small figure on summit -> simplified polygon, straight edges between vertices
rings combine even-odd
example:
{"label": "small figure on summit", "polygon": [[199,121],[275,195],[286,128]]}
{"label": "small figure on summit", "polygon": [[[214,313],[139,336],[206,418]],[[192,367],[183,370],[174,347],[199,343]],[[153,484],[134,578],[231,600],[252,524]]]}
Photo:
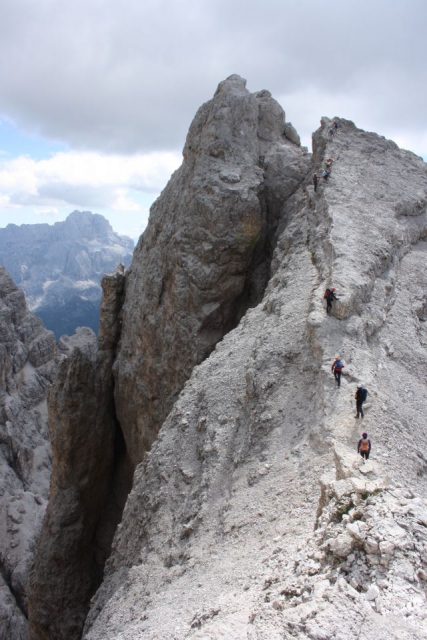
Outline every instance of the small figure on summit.
{"label": "small figure on summit", "polygon": [[331,370],[334,374],[334,377],[337,383],[338,387],[340,387],[340,383],[342,370],[344,367],[344,365],[338,353],[335,357],[334,361],[332,364]]}
{"label": "small figure on summit", "polygon": [[338,300],[338,298],[335,293],[336,289],[334,288],[327,288],[325,291],[324,296],[325,301],[326,299],[326,308],[327,314],[330,314],[332,307],[332,303],[334,300]]}
{"label": "small figure on summit", "polygon": [[368,394],[367,388],[364,388],[362,384],[358,384],[355,395],[356,403],[356,414],[355,418],[359,419],[359,414],[363,420],[364,417],[363,408],[362,406],[366,399]]}
{"label": "small figure on summit", "polygon": [[339,121],[338,123],[337,119],[334,119],[332,126],[336,132],[339,127]]}
{"label": "small figure on summit", "polygon": [[359,440],[357,448],[357,452],[364,458],[364,461],[368,460],[371,450],[371,441],[368,437],[368,433],[364,432]]}

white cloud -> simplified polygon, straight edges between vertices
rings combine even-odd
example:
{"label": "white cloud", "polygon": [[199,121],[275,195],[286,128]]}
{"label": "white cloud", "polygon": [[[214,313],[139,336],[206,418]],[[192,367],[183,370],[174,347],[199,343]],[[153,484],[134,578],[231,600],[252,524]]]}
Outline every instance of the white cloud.
{"label": "white cloud", "polygon": [[36,206],[39,213],[45,211],[52,212],[60,206],[68,205],[85,209],[99,208],[120,209],[131,211],[139,209],[138,192],[158,193],[166,184],[171,174],[181,162],[180,155],[171,153],[153,153],[145,155],[121,156],[79,152],[60,152],[48,159],[38,161],[22,156],[9,160],[0,161],[0,206]]}
{"label": "white cloud", "polygon": [[59,212],[57,208],[55,207],[39,207],[34,210],[34,214],[37,216],[45,218],[57,218]]}
{"label": "white cloud", "polygon": [[112,206],[113,210],[132,211],[138,211],[141,209],[139,205],[128,197],[127,196],[127,190],[123,189],[116,189],[115,194],[116,194],[116,198]]}

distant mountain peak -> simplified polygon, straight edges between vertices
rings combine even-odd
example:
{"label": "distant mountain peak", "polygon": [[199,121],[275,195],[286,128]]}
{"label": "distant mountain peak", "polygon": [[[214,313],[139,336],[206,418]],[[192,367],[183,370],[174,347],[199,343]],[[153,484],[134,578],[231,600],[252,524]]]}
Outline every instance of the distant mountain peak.
{"label": "distant mountain peak", "polygon": [[100,280],[103,275],[113,270],[119,263],[130,264],[134,243],[131,238],[117,234],[104,216],[92,212],[74,210],[65,220],[54,224],[12,225],[0,230],[0,261],[8,270],[16,284],[25,292],[29,308],[42,318],[47,328],[55,332],[57,339],[64,333],[71,335],[77,326],[88,326],[97,333],[101,292]]}

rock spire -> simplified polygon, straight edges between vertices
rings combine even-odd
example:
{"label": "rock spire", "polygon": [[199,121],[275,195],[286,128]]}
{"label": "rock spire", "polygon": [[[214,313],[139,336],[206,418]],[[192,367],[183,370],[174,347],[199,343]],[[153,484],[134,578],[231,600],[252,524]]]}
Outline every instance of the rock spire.
{"label": "rock spire", "polygon": [[236,326],[247,309],[260,301],[267,282],[277,226],[287,220],[282,206],[303,180],[309,166],[309,158],[303,150],[284,135],[285,115],[279,104],[265,91],[253,94],[246,89],[246,81],[238,76],[232,76],[219,85],[214,97],[200,108],[191,125],[184,148],[184,161],[152,208],[147,229],[139,241],[127,279],[122,335],[114,367],[116,383],[115,396],[117,413],[133,463],[138,463],[149,448],[194,367],[203,361],[227,332]]}

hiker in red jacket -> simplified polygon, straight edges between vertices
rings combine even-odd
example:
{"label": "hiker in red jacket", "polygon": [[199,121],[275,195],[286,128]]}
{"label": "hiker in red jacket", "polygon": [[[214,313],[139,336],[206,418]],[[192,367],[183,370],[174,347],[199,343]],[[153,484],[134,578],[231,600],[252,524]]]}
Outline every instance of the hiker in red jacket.
{"label": "hiker in red jacket", "polygon": [[344,367],[344,365],[341,360],[339,355],[336,355],[336,356],[332,365],[331,369],[334,374],[335,379],[337,383],[338,387],[340,387],[340,382],[342,370]]}
{"label": "hiker in red jacket", "polygon": [[371,449],[371,442],[369,438],[368,440],[368,433],[364,432],[358,443],[357,452],[365,459],[363,460],[368,460],[369,458],[370,453]]}

